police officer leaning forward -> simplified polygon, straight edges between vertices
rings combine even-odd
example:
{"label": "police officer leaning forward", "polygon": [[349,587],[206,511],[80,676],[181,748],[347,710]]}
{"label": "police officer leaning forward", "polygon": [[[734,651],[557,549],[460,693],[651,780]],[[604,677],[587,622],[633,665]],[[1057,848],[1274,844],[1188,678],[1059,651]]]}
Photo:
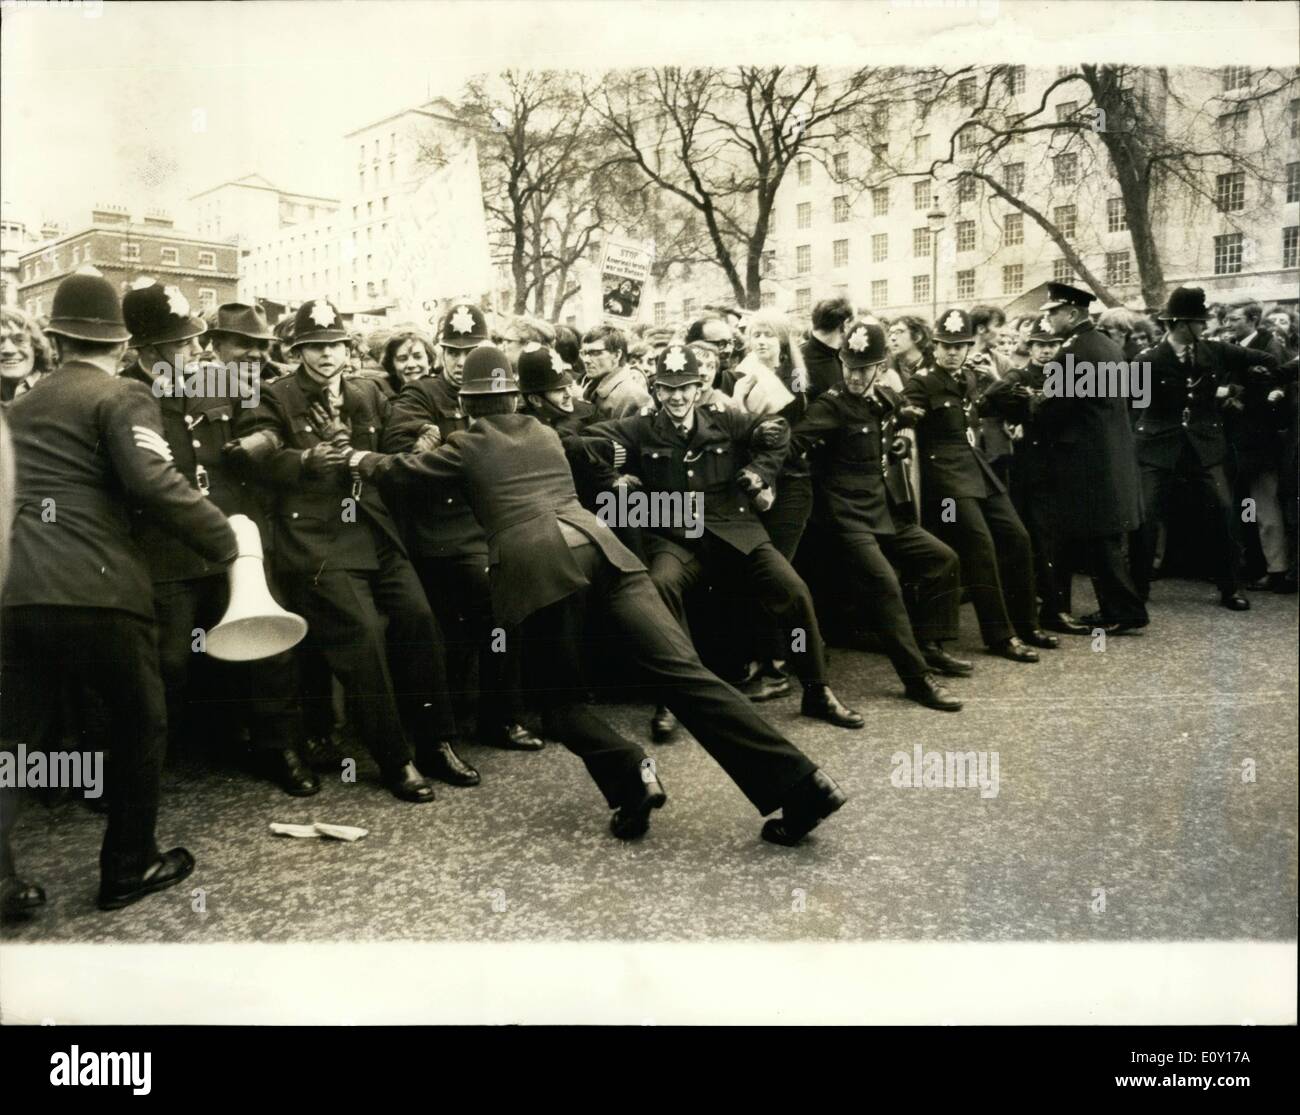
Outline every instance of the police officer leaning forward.
{"label": "police officer leaning forward", "polygon": [[[685,595],[707,575],[729,590],[746,589],[766,612],[780,622],[792,669],[803,681],[802,715],[854,730],[864,726],[863,717],[840,702],[829,687],[821,635],[808,587],[770,541],[756,511],[772,506],[772,484],[788,452],[789,428],[783,419],[695,408],[701,378],[694,353],[681,345],[670,345],[658,356],[655,390],[661,408],[647,408],[639,415],[589,426],[588,436],[607,437],[627,451],[625,471],[637,477],[646,495],[676,495],[684,509],[690,499],[696,516],[702,517],[702,531],[694,538],[687,536],[684,522],[652,523],[643,531],[652,580],[684,631],[688,631]],[[660,709],[651,730],[661,738],[666,726]]]}
{"label": "police officer leaning forward", "polygon": [[[8,410],[17,470],[11,563],[2,599],[5,692],[0,737],[45,751],[54,740],[66,680],[104,701],[113,753],[107,825],[100,857],[100,909],[117,909],[183,880],[194,870],[194,858],[182,847],[160,854],[155,838],[166,737],[166,703],[160,675],[148,566],[131,534],[131,505],[142,507],[207,561],[220,569],[236,557],[237,539],[221,510],[192,487],[173,465],[154,399],[143,385],[117,375],[128,334],[113,285],[96,272],[70,275],[56,289],[48,333],[58,340],[60,366],[33,391],[16,400]],[[7,847],[1,848],[5,898],[39,903],[39,889],[16,881]],[[13,789],[4,789],[0,812],[12,816]]]}
{"label": "police officer leaning forward", "polygon": [[[839,539],[854,585],[864,596],[872,630],[881,641],[911,700],[942,711],[959,711],[963,704],[937,683],[934,673],[967,677],[973,670],[972,664],[947,654],[940,643],[957,637],[961,584],[957,554],[914,523],[894,520],[893,512],[909,498],[901,471],[892,459],[907,454],[911,444],[897,432],[897,415],[902,398],[876,381],[887,367],[889,356],[884,328],[875,323],[856,322],[846,327],[840,354],[843,380],[816,399],[791,433],[795,451],[810,455],[818,481],[817,512]],[[915,626],[909,617],[896,567],[904,580],[919,586]]]}
{"label": "police officer leaning forward", "polygon": [[977,446],[976,375],[964,366],[974,334],[967,312],[951,308],[935,326],[934,366],[917,372],[905,387],[902,421],[915,423],[921,466],[922,524],[959,555],[963,582],[975,606],[983,638],[988,651],[1016,662],[1036,662],[1039,656],[1029,647],[1054,648],[1058,641],[1037,628],[1030,539],[1002,485]]}
{"label": "police officer leaning forward", "polygon": [[1140,352],[1135,361],[1151,365],[1151,404],[1140,411],[1134,430],[1146,518],[1132,552],[1133,579],[1142,598],[1147,599],[1157,534],[1170,488],[1179,472],[1189,478],[1203,510],[1221,604],[1231,610],[1248,610],[1250,602],[1239,592],[1239,551],[1234,522],[1235,511],[1225,470],[1227,453],[1222,410],[1234,387],[1244,388],[1256,366],[1275,371],[1278,362],[1269,354],[1202,337],[1208,317],[1204,290],[1194,287],[1175,288],[1158,319],[1166,323],[1167,333],[1159,343]]}
{"label": "police officer leaning forward", "polygon": [[[518,723],[521,647],[513,632],[505,632],[505,650],[497,645],[491,613],[486,538],[457,485],[447,485],[440,489],[419,492],[419,499],[399,502],[395,510],[404,529],[411,559],[447,641],[449,673],[464,676],[470,657],[478,656],[477,733],[480,743],[511,750],[536,751],[545,743]],[[394,453],[432,448],[469,423],[458,398],[462,372],[467,353],[487,340],[486,321],[479,307],[466,303],[455,306],[445,315],[438,335],[444,356],[444,372],[408,381],[395,399],[381,439],[382,451]]]}
{"label": "police officer leaning forward", "polygon": [[[159,659],[168,701],[168,726],[173,739],[185,726],[191,674],[203,669],[239,713],[247,711],[249,734],[261,770],[292,796],[311,796],[321,788],[299,751],[304,741],[295,662],[290,651],[249,663],[218,663],[194,653],[194,630],[207,631],[219,623],[229,603],[228,575],[142,514],[137,522],[136,536],[149,562],[158,627]],[[219,365],[195,365],[205,322],[189,315],[189,305],[180,289],[151,282],[126,293],[122,311],[139,359],[121,375],[144,384],[158,401],[159,415],[172,460],[190,484],[228,515],[245,514],[259,525],[261,536],[268,535],[258,499],[223,456],[222,448],[232,437],[233,419],[243,400],[252,400],[252,378],[260,378],[257,362],[244,359],[259,348],[241,343],[242,334],[222,333],[213,348],[233,358]],[[217,324],[264,335],[248,338],[264,351],[270,335],[257,311],[242,305],[218,310]]]}
{"label": "police officer leaning forward", "polygon": [[309,621],[308,641],[323,654],[343,687],[351,725],[379,764],[386,787],[400,799],[420,803],[433,800],[433,788],[421,771],[457,786],[478,785],[479,775],[453,751],[455,727],[447,685],[441,634],[394,523],[378,493],[369,484],[349,484],[338,468],[352,449],[376,450],[390,404],[374,380],[343,378],[348,338],[335,307],[322,298],[301,305],[294,320],[293,349],[303,362],[294,374],[278,379],[263,390],[260,405],[238,421],[239,442],[229,449],[244,468],[254,435],[271,434],[280,444],[252,472],[274,493],[273,549],[279,580],[293,609]]}
{"label": "police officer leaning forward", "polygon": [[765,822],[761,836],[774,843],[791,846],[848,800],[832,780],[758,715],[748,701],[704,668],[684,632],[667,611],[641,563],[577,500],[566,450],[556,432],[529,416],[515,413],[517,392],[504,352],[488,345],[475,350],[465,364],[462,399],[473,420],[469,430],[452,434],[449,443],[430,453],[393,455],[354,453],[348,461],[354,478],[376,481],[387,490],[457,480],[488,536],[493,600],[497,618],[506,625],[524,622],[526,643],[537,647],[546,712],[545,731],[580,756],[613,812],[610,829],[620,839],[637,838],[648,830],[650,812],[666,803],[666,792],[640,746],[623,738],[584,702],[578,648],[585,636],[580,615],[596,608],[603,610],[630,661],[764,816],[781,807],[783,816]]}

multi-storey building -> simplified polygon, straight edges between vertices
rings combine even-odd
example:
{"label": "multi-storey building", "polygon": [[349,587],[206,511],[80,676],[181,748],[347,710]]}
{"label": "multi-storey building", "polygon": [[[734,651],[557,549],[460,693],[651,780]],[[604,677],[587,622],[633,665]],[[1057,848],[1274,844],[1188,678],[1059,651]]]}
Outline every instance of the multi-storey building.
{"label": "multi-storey building", "polygon": [[215,240],[231,240],[243,251],[287,228],[312,224],[334,213],[339,205],[339,199],[281,190],[259,174],[251,174],[212,187],[192,196],[188,202],[186,225],[198,235]]}
{"label": "multi-storey building", "polygon": [[133,223],[126,209],[116,206],[102,206],[91,213],[91,224],[74,232],[48,239],[24,252],[19,258],[18,305],[35,316],[49,315],[55,290],[60,280],[89,263],[125,292],[136,279],[147,277],[180,288],[197,312],[205,312],[238,297],[238,250],[233,244],[197,237],[175,230],[171,218],[159,212],[146,215],[140,223]]}

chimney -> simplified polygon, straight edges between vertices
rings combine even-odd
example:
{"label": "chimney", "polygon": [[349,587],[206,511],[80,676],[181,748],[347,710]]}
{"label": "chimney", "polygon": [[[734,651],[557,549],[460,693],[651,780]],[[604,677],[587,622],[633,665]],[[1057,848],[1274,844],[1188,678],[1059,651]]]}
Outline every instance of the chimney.
{"label": "chimney", "polygon": [[170,215],[164,210],[160,209],[154,209],[146,213],[144,217],[144,225],[156,228],[174,228],[174,222]]}
{"label": "chimney", "polygon": [[129,214],[124,207],[117,205],[107,205],[100,203],[93,209],[91,214],[92,224],[130,224]]}

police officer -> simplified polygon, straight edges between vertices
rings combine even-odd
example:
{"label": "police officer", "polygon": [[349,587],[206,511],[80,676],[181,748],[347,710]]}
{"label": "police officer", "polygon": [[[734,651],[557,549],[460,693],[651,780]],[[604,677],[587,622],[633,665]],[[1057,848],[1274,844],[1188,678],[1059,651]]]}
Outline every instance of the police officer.
{"label": "police officer", "polygon": [[1031,647],[1052,648],[1058,641],[1037,628],[1031,547],[1028,535],[1001,483],[977,445],[976,376],[965,364],[974,335],[969,314],[956,308],[946,311],[935,327],[934,366],[918,371],[904,388],[903,420],[915,424],[920,457],[923,525],[958,553],[964,583],[975,606],[985,644],[990,652],[1016,662],[1036,662],[1039,658]]}
{"label": "police officer", "polygon": [[[419,499],[400,502],[395,509],[403,526],[412,561],[449,647],[449,666],[465,681],[473,655],[478,661],[477,730],[480,743],[511,750],[536,751],[545,743],[518,723],[520,676],[520,639],[504,631],[504,650],[494,630],[487,576],[488,552],[485,536],[462,492],[453,484],[419,493]],[[393,402],[380,445],[384,452],[396,453],[432,449],[469,423],[458,398],[465,360],[471,349],[486,340],[486,322],[479,308],[465,302],[446,313],[439,334],[444,357],[442,373],[408,381]]]}
{"label": "police officer", "polygon": [[[959,711],[963,704],[936,681],[934,673],[968,677],[973,665],[946,653],[940,643],[957,637],[960,596],[959,562],[953,550],[904,517],[896,522],[894,511],[909,502],[904,471],[896,465],[910,450],[910,443],[898,433],[897,416],[902,397],[878,382],[890,359],[885,331],[878,323],[849,323],[840,349],[841,384],[829,388],[814,401],[792,432],[794,451],[810,454],[819,478],[817,511],[840,541],[856,587],[863,593],[872,625],[912,700],[940,711]],[[918,584],[916,625],[909,619],[896,567],[905,581]]]}
{"label": "police officer", "polygon": [[379,764],[384,782],[397,798],[418,803],[433,801],[433,788],[421,771],[457,786],[478,785],[479,775],[456,755],[451,742],[454,732],[441,635],[392,518],[373,486],[349,481],[338,469],[353,449],[377,450],[389,404],[377,382],[343,377],[348,337],[336,308],[325,299],[303,302],[294,318],[293,351],[302,362],[294,374],[276,380],[262,391],[259,407],[237,418],[240,441],[231,451],[243,465],[250,435],[269,431],[282,443],[255,472],[273,494],[272,531],[275,566],[291,607],[309,621],[308,641],[322,653],[342,684],[352,726]]}
{"label": "police officer", "polygon": [[195,489],[175,467],[154,399],[143,385],[117,374],[128,337],[117,292],[97,271],[65,277],[56,290],[48,333],[56,338],[61,364],[36,390],[16,400],[8,411],[16,461],[17,486],[10,569],[3,596],[4,718],[0,736],[44,751],[55,741],[64,681],[94,692],[105,706],[113,753],[107,824],[101,855],[100,909],[118,909],[184,879],[192,873],[195,859],[182,847],[160,854],[154,837],[166,740],[166,704],[161,680],[148,565],[131,535],[132,506],[142,507],[216,569],[230,564],[237,552],[236,536],[218,506]]}
{"label": "police officer", "polygon": [[462,397],[474,423],[435,452],[389,456],[354,452],[348,464],[358,480],[376,479],[387,490],[451,481],[461,483],[487,535],[491,557],[491,587],[497,618],[507,624],[525,622],[528,646],[539,646],[547,710],[546,732],[580,755],[613,812],[609,828],[620,839],[636,839],[648,830],[650,813],[665,804],[667,794],[640,746],[623,738],[585,704],[577,648],[584,636],[580,615],[598,606],[607,613],[621,645],[635,665],[764,816],[780,807],[783,816],[765,822],[762,838],[781,845],[793,845],[848,800],[835,783],[762,719],[743,697],[704,668],[686,636],[667,611],[638,560],[577,499],[565,450],[556,432],[527,415],[515,414],[517,390],[505,352],[488,345],[475,350],[465,365]]}
{"label": "police officer", "polygon": [[1158,317],[1168,327],[1164,339],[1138,354],[1137,362],[1150,364],[1151,394],[1149,406],[1139,410],[1134,431],[1146,517],[1133,552],[1133,578],[1141,598],[1147,599],[1158,528],[1172,483],[1180,472],[1189,478],[1203,511],[1222,606],[1241,612],[1251,605],[1238,589],[1240,550],[1236,536],[1233,504],[1225,468],[1227,445],[1224,433],[1223,408],[1248,381],[1255,366],[1275,371],[1277,361],[1269,354],[1202,337],[1208,317],[1203,289],[1179,286],[1170,294],[1165,309]]}
{"label": "police officer", "polygon": [[[261,370],[244,358],[265,351],[269,341],[228,332],[214,338],[214,352],[232,359],[215,366],[193,364],[205,322],[190,315],[190,307],[180,289],[150,281],[129,291],[123,298],[123,315],[139,360],[121,375],[142,383],[158,401],[159,415],[173,462],[189,482],[227,515],[246,514],[266,533],[259,502],[226,461],[221,449],[231,439],[234,414],[253,397],[249,390]],[[221,569],[141,515],[136,534],[150,567],[158,625],[159,659],[168,701],[168,727],[174,739],[185,724],[191,672],[198,667],[193,631],[205,631],[218,624],[229,603],[228,577]],[[311,796],[321,787],[298,751],[304,739],[293,654],[286,652],[251,663],[208,663],[219,666],[224,692],[249,712],[250,739],[258,755],[258,766],[292,796]],[[243,305],[219,309],[217,323],[245,330],[258,330],[257,311]]]}
{"label": "police officer", "polygon": [[1024,368],[1010,370],[987,386],[977,403],[980,414],[996,418],[1012,427],[1013,452],[1009,480],[1010,495],[1014,505],[1031,538],[1037,592],[1040,598],[1039,624],[1044,630],[1084,636],[1093,630],[1071,615],[1070,556],[1058,552],[1050,522],[1058,507],[1050,449],[1036,425],[1032,403],[1041,398],[1046,380],[1045,365],[1055,357],[1062,342],[1042,317],[1032,326],[1028,341],[1031,362]]}
{"label": "police officer", "polygon": [[[802,715],[854,730],[864,726],[863,717],[840,702],[829,687],[821,635],[808,587],[772,543],[757,514],[772,505],[772,485],[788,452],[789,429],[783,419],[696,408],[700,379],[697,359],[687,346],[670,345],[658,356],[655,389],[660,409],[648,407],[639,415],[589,426],[588,437],[608,437],[627,452],[624,470],[639,479],[642,492],[682,511],[682,522],[650,522],[643,532],[651,578],[684,631],[688,631],[685,595],[707,575],[724,586],[745,586],[757,597],[761,607],[780,622],[792,669],[803,681]],[[689,506],[698,524],[698,532],[683,520]]]}

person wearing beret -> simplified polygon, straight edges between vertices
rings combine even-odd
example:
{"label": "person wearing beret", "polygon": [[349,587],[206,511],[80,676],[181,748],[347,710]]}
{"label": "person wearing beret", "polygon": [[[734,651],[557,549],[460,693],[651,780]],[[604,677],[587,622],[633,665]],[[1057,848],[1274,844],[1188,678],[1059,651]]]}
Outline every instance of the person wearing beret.
{"label": "person wearing beret", "polygon": [[[268,535],[262,507],[255,492],[231,467],[222,450],[232,437],[235,414],[251,397],[251,379],[261,380],[259,356],[266,353],[271,335],[258,310],[242,304],[228,304],[216,310],[213,349],[221,364],[199,366],[200,375],[187,379],[204,327],[179,289],[149,281],[125,293],[122,311],[138,361],[121,375],[142,383],[156,400],[163,431],[175,465],[192,485],[228,515],[245,514],[258,524],[260,535]],[[321,786],[299,752],[305,741],[298,696],[296,664],[291,651],[250,663],[221,663],[193,652],[194,629],[209,630],[220,622],[230,602],[227,575],[143,515],[137,520],[137,538],[150,566],[158,625],[159,659],[168,702],[168,729],[172,739],[203,721],[190,702],[198,672],[206,672],[216,691],[240,699],[225,706],[246,715],[256,766],[291,796],[311,796]],[[189,391],[187,382],[201,386],[201,392]]]}
{"label": "person wearing beret", "polygon": [[[129,336],[116,289],[91,268],[65,278],[56,289],[48,332],[59,349],[59,365],[37,389],[15,400],[8,410],[16,465],[16,487],[9,574],[0,597],[5,685],[0,738],[43,751],[54,745],[65,681],[96,694],[106,709],[113,754],[108,796],[108,821],[100,857],[99,908],[114,911],[187,878],[195,861],[183,847],[160,853],[155,837],[166,736],[166,704],[160,672],[149,567],[131,532],[134,507],[141,508],[215,569],[225,569],[237,556],[237,536],[219,506],[196,490],[175,466],[153,396],[143,384],[116,374]],[[6,854],[0,873],[13,878],[13,860]],[[6,791],[0,810],[12,805],[12,791]]]}
{"label": "person wearing beret", "polygon": [[[648,407],[637,416],[593,424],[585,433],[592,438],[608,438],[627,455],[621,469],[637,478],[645,494],[692,506],[702,518],[699,531],[688,535],[685,522],[650,523],[643,531],[651,579],[684,631],[689,631],[685,603],[687,594],[707,576],[728,588],[743,587],[780,626],[789,664],[803,682],[802,714],[843,728],[860,729],[865,723],[860,715],[840,702],[829,687],[821,633],[808,587],[773,544],[759,516],[774,503],[773,487],[788,452],[789,427],[784,418],[699,409],[696,405],[700,383],[697,359],[687,346],[670,344],[658,357],[655,391],[661,407]],[[672,729],[661,707],[652,723],[652,735],[662,740]]]}
{"label": "person wearing beret", "polygon": [[546,709],[544,730],[580,757],[613,812],[609,828],[618,839],[637,839],[648,831],[651,811],[664,806],[668,795],[641,746],[624,738],[585,703],[579,647],[585,635],[581,616],[601,607],[631,662],[763,815],[783,810],[763,826],[763,839],[789,847],[848,800],[836,783],[762,719],[742,696],[703,667],[686,635],[663,604],[644,567],[577,498],[567,452],[558,434],[531,416],[517,413],[518,390],[507,354],[493,346],[476,348],[466,362],[461,397],[472,423],[433,452],[394,455],[354,452],[347,465],[356,482],[375,482],[388,491],[459,482],[488,538],[492,600],[499,623],[524,624],[527,647],[536,648]]}
{"label": "person wearing beret", "polygon": [[1058,641],[1038,628],[1030,538],[1003,486],[979,447],[976,375],[965,363],[974,337],[970,314],[955,308],[943,313],[934,330],[934,364],[917,372],[905,386],[901,422],[915,425],[921,467],[922,525],[958,553],[963,582],[974,605],[988,652],[1021,663],[1039,661],[1033,647],[1054,648]]}
{"label": "person wearing beret", "polygon": [[[1130,574],[1126,542],[1142,521],[1141,495],[1127,398],[1103,395],[1092,397],[1046,390],[1031,400],[1033,435],[1047,450],[1052,480],[1047,529],[1059,558],[1053,569],[1060,629],[1069,632],[1070,577],[1073,563],[1081,563],[1092,579],[1099,610],[1078,620],[1089,632],[1098,627],[1115,634],[1142,629],[1148,622],[1146,609]],[[1055,359],[1062,363],[1085,364],[1097,369],[1124,362],[1123,348],[1093,325],[1088,312],[1091,294],[1067,284],[1049,284],[1047,303],[1042,307],[1050,332],[1064,339]]]}
{"label": "person wearing beret", "polygon": [[[304,302],[295,316],[292,349],[302,362],[296,371],[264,387],[258,407],[241,413],[230,453],[244,473],[260,481],[274,497],[271,530],[275,570],[292,608],[309,621],[308,646],[323,655],[343,687],[350,725],[378,763],[384,783],[397,798],[416,803],[433,801],[434,793],[426,774],[456,786],[477,786],[480,775],[457,755],[451,743],[455,731],[441,634],[394,521],[373,485],[349,483],[337,468],[353,449],[377,450],[389,408],[388,399],[374,380],[344,378],[348,337],[336,308],[324,298]],[[250,460],[248,446],[260,434],[273,436],[277,445],[256,461]]]}
{"label": "person wearing beret", "polygon": [[1196,287],[1180,287],[1171,292],[1159,319],[1168,329],[1161,341],[1138,354],[1136,361],[1150,365],[1150,404],[1136,410],[1135,436],[1145,519],[1132,553],[1133,579],[1141,598],[1147,599],[1158,529],[1172,484],[1180,474],[1189,479],[1201,506],[1206,527],[1205,540],[1212,554],[1213,572],[1223,606],[1236,612],[1249,609],[1249,601],[1240,593],[1239,576],[1240,551],[1235,522],[1239,509],[1233,502],[1225,468],[1229,451],[1224,430],[1224,409],[1242,405],[1239,400],[1253,377],[1264,377],[1277,370],[1277,360],[1272,354],[1202,337],[1209,317],[1204,290]]}
{"label": "person wearing beret", "polygon": [[[910,501],[903,464],[911,443],[898,432],[897,419],[902,397],[878,381],[888,367],[889,353],[884,328],[875,322],[848,322],[840,350],[841,382],[823,392],[794,426],[791,443],[812,461],[818,485],[817,511],[839,542],[855,589],[863,597],[872,632],[878,637],[904,685],[907,698],[940,711],[959,711],[963,704],[937,681],[935,674],[962,677],[972,674],[972,664],[944,652],[941,642],[956,638],[961,588],[957,554],[898,511]],[[918,586],[915,622],[909,617],[902,590],[902,581]]]}

